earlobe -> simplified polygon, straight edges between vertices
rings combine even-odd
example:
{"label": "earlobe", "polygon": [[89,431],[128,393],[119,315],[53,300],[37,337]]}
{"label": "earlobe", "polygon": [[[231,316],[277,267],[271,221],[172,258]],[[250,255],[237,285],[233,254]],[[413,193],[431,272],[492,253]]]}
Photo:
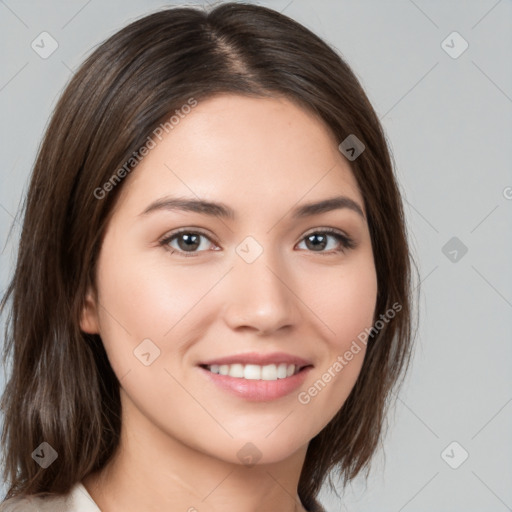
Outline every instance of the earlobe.
{"label": "earlobe", "polygon": [[96,300],[93,293],[90,287],[87,292],[85,302],[82,310],[80,322],[80,329],[85,332],[89,334],[99,334],[99,324],[98,320],[97,311]]}

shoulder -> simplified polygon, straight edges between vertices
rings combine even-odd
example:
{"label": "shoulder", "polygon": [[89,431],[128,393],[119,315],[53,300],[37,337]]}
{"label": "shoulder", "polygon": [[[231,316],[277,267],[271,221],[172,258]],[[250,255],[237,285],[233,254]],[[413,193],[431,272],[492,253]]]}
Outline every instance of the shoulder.
{"label": "shoulder", "polygon": [[7,500],[0,504],[0,512],[101,512],[85,488],[81,483],[77,483],[68,494],[62,496],[48,497],[27,496],[22,498],[12,498]]}

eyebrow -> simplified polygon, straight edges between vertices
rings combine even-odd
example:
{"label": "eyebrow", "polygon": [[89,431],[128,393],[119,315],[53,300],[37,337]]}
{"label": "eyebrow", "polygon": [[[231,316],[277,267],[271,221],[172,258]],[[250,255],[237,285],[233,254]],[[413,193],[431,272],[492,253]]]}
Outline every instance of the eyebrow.
{"label": "eyebrow", "polygon": [[[236,220],[236,212],[230,207],[223,203],[189,198],[163,197],[150,204],[139,216],[143,216],[156,211],[188,211],[220,218],[232,220]],[[349,209],[356,212],[365,220],[365,216],[361,207],[357,202],[346,196],[338,196],[315,202],[304,204],[292,209],[291,214],[293,219],[304,218],[339,209]]]}

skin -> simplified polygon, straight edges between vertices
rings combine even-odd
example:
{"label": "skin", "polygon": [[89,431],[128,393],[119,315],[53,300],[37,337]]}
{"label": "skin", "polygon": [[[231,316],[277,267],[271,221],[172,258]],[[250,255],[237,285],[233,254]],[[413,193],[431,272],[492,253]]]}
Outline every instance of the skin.
{"label": "skin", "polygon": [[[101,248],[96,278],[98,294],[88,293],[81,324],[82,331],[100,334],[113,369],[121,382],[122,418],[121,446],[107,468],[84,479],[84,485],[103,512],[160,511],[165,510],[243,512],[278,510],[283,512],[304,511],[296,490],[309,441],[325,427],[346,400],[358,377],[365,353],[364,347],[306,406],[298,402],[298,393],[308,389],[348,348],[361,331],[372,326],[377,294],[377,279],[363,199],[349,165],[325,123],[286,99],[258,99],[226,94],[200,102],[145,158],[125,180]],[[301,388],[284,397],[268,402],[253,402],[229,394],[209,382],[195,365],[209,359],[252,351],[266,353],[282,351],[308,359],[314,365]],[[238,220],[222,219],[194,212],[160,210],[140,216],[150,203],[167,195],[223,202],[235,210]],[[365,218],[347,207],[292,221],[290,212],[295,206],[335,196],[345,194],[360,205]],[[192,257],[182,256],[187,246],[179,236],[165,246],[158,243],[177,228],[199,229],[206,233]],[[306,236],[331,227],[351,237],[358,246],[349,250],[329,234],[325,248],[307,244]],[[263,253],[250,265],[234,250],[249,235],[261,245]],[[146,367],[134,355],[133,350],[148,337],[161,351],[152,364]],[[255,466],[244,465],[236,454],[249,441],[262,453]]]}

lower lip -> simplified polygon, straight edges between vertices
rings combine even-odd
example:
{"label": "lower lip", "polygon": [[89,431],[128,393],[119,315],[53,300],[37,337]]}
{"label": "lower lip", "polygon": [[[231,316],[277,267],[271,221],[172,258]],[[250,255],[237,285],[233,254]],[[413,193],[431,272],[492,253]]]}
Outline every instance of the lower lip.
{"label": "lower lip", "polygon": [[312,367],[313,366],[309,366],[292,376],[271,381],[236,378],[225,375],[215,374],[204,368],[198,367],[208,379],[222,389],[244,399],[252,401],[268,401],[280,398],[290,394],[302,385]]}

